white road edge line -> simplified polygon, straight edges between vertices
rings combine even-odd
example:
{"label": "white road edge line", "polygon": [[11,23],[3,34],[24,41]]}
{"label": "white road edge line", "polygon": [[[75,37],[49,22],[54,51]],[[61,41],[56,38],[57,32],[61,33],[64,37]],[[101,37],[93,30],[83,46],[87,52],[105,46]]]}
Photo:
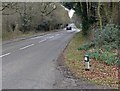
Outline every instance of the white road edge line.
{"label": "white road edge line", "polygon": [[35,44],[31,44],[29,45],[28,45],[24,47],[20,48],[20,50],[21,50],[25,49],[34,45]]}
{"label": "white road edge line", "polygon": [[50,39],[54,37],[55,36],[51,36],[49,37]]}
{"label": "white road edge line", "polygon": [[39,41],[39,43],[46,41],[48,39],[44,39],[44,40]]}
{"label": "white road edge line", "polygon": [[2,55],[1,54],[0,58],[10,55],[12,53],[7,53]]}

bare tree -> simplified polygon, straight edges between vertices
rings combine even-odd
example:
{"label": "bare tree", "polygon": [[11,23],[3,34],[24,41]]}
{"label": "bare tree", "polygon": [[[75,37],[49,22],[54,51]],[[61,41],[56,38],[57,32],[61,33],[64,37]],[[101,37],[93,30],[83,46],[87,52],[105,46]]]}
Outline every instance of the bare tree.
{"label": "bare tree", "polygon": [[16,6],[17,3],[13,2],[3,2],[2,5],[2,9],[1,7],[0,11],[3,11],[8,8],[14,8],[12,7]]}
{"label": "bare tree", "polygon": [[55,4],[56,3],[48,2],[46,3],[40,3],[40,7],[39,7],[42,15],[45,16],[46,16],[52,13],[57,7]]}

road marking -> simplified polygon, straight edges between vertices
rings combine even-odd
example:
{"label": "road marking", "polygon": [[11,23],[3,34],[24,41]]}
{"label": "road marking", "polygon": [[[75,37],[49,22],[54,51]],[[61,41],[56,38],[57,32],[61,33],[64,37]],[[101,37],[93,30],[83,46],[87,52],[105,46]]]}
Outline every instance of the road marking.
{"label": "road marking", "polygon": [[39,43],[46,41],[48,39],[44,39],[44,40],[39,41]]}
{"label": "road marking", "polygon": [[44,36],[40,36],[31,38],[32,39],[37,39],[42,37]]}
{"label": "road marking", "polygon": [[51,36],[49,37],[50,39],[54,37],[55,36]]}
{"label": "road marking", "polygon": [[31,44],[29,45],[28,45],[24,47],[20,48],[20,50],[21,50],[25,49],[34,45],[35,44]]}
{"label": "road marking", "polygon": [[12,53],[7,53],[5,54],[0,56],[0,58],[10,55]]}
{"label": "road marking", "polygon": [[52,34],[47,34],[44,36],[48,36]]}
{"label": "road marking", "polygon": [[61,34],[56,34],[56,36],[59,36]]}

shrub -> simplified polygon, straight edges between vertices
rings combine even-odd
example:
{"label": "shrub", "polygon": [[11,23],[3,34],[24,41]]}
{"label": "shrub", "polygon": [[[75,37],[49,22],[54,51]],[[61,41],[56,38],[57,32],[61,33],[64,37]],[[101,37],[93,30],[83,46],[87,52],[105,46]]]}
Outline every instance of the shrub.
{"label": "shrub", "polygon": [[45,22],[40,23],[36,29],[38,31],[49,31],[49,23],[47,21],[43,21]]}
{"label": "shrub", "polygon": [[[118,49],[117,48],[117,34],[119,29],[114,25],[110,24],[106,25],[105,28],[104,26],[102,30],[100,29],[96,30],[95,35],[95,39],[91,42],[86,43],[78,48],[78,50],[85,50],[89,52],[88,54],[90,57],[91,58],[95,58],[93,59],[99,60],[105,62],[110,65],[111,64],[118,64],[116,65],[120,66],[120,60],[117,59],[117,56],[115,52],[114,54],[112,50]],[[94,51],[90,51],[89,49],[91,48],[94,47]]]}
{"label": "shrub", "polygon": [[118,58],[117,60],[117,64],[120,68],[120,60]]}
{"label": "shrub", "polygon": [[108,52],[109,53],[102,53],[102,54],[98,52],[100,51],[94,51],[96,52],[89,52],[88,54],[90,58],[94,58],[94,59],[102,61],[110,65],[114,63],[118,63],[115,55]]}
{"label": "shrub", "polygon": [[94,42],[89,42],[87,43],[86,43],[79,47],[78,50],[87,50],[95,46]]}
{"label": "shrub", "polygon": [[108,25],[104,27],[103,30],[97,29],[99,30],[96,30],[95,34],[95,38],[92,42],[86,43],[78,48],[78,50],[87,50],[92,47],[96,46],[97,47],[101,47],[107,50],[108,51],[110,51],[112,49],[116,49],[117,47],[117,34],[118,30],[116,26],[114,25]]}
{"label": "shrub", "polygon": [[89,57],[92,58],[96,59],[97,61],[99,58],[99,53],[100,52],[97,51],[89,53]]}
{"label": "shrub", "polygon": [[110,25],[106,25],[102,30],[98,29],[95,34],[95,40],[94,41],[96,46],[101,47],[103,45],[112,45],[110,46],[116,48],[116,46],[115,44],[117,44],[116,41],[117,41],[117,37],[118,29],[115,25],[109,24]]}

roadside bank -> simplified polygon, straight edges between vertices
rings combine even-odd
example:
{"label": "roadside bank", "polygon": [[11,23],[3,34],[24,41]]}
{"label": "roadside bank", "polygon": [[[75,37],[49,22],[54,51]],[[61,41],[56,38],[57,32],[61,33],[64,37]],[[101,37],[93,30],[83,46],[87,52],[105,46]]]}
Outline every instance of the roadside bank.
{"label": "roadside bank", "polygon": [[90,40],[87,40],[84,36],[83,37],[81,32],[80,32],[76,34],[67,47],[64,52],[63,55],[64,62],[65,64],[69,69],[75,77],[85,80],[91,83],[92,84],[101,85],[106,88],[117,89],[118,89],[119,85],[118,74],[118,69],[119,71],[118,67],[117,67],[113,65],[107,65],[102,62],[91,59],[90,61],[91,67],[90,71],[85,71],[84,63],[84,59],[85,51],[83,50],[78,50],[79,46],[84,44],[85,43],[89,41]]}

